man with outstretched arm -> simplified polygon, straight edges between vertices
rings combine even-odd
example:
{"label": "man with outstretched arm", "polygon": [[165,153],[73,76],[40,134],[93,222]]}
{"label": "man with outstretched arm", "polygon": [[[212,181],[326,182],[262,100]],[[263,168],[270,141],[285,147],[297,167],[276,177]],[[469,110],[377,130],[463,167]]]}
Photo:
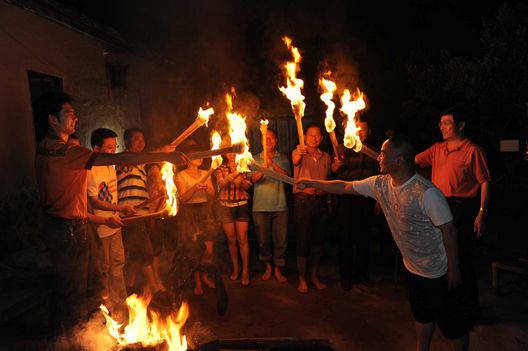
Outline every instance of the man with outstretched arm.
{"label": "man with outstretched arm", "polygon": [[78,120],[73,108],[71,97],[66,94],[54,92],[45,94],[36,101],[34,106],[35,122],[40,140],[36,153],[35,164],[37,185],[44,214],[42,237],[49,251],[51,262],[51,272],[53,281],[50,313],[49,337],[57,337],[66,333],[88,313],[85,301],[88,277],[88,254],[87,223],[102,224],[112,228],[120,228],[123,224],[118,216],[103,217],[87,212],[87,187],[88,171],[94,166],[154,163],[162,161],[177,163],[183,163],[182,155],[174,152],[164,153],[100,153],[68,142],[69,135],[73,134]]}
{"label": "man with outstretched arm", "polygon": [[379,202],[386,217],[392,234],[402,254],[407,274],[409,297],[412,313],[415,320],[417,339],[416,350],[425,351],[429,349],[435,325],[439,327],[443,335],[448,341],[452,350],[467,350],[469,344],[468,325],[462,314],[462,309],[453,292],[460,283],[460,275],[458,264],[457,233],[449,207],[441,191],[426,179],[414,172],[414,153],[412,145],[403,137],[393,136],[383,144],[378,160],[382,175],[373,176],[360,181],[331,181],[300,179],[295,182],[310,187],[314,187],[330,193],[360,195],[371,197]]}

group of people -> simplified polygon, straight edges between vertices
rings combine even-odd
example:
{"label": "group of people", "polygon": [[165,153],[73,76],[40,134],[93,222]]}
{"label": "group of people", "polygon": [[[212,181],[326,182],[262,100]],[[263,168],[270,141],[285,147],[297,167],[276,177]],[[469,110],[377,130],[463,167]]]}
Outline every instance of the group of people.
{"label": "group of people", "polygon": [[[224,160],[211,177],[201,168],[203,160],[190,160],[169,145],[144,154],[145,142],[141,129],[128,129],[124,136],[126,152],[116,153],[117,133],[100,127],[91,136],[92,151],[83,147],[69,137],[75,132],[77,119],[69,95],[51,92],[40,98],[34,108],[36,123],[45,133],[36,151],[36,174],[46,221],[43,233],[53,263],[54,283],[51,312],[51,333],[56,336],[72,327],[85,312],[78,310],[87,290],[89,245],[88,222],[95,227],[100,249],[97,259],[101,268],[103,287],[101,296],[117,317],[126,295],[138,289],[138,274],[142,273],[146,289],[152,293],[166,289],[158,271],[163,241],[158,221],[135,221],[125,227],[121,217],[151,212],[158,206],[157,200],[164,191],[158,163],[166,161],[180,166],[175,178],[181,204],[175,225],[178,243],[197,246],[202,261],[209,262],[213,259],[214,237],[220,227],[225,234],[232,267],[229,277],[245,286],[250,284],[248,229],[251,215],[258,242],[258,258],[264,263],[261,279],[265,281],[274,277],[280,284],[287,281],[284,271],[289,215],[286,191],[282,182],[260,172],[238,173],[234,154],[224,155]],[[307,294],[310,283],[318,289],[326,289],[318,274],[331,199],[339,222],[339,268],[342,288],[349,291],[354,281],[370,287],[374,285],[368,278],[368,247],[373,215],[376,209],[384,213],[407,270],[411,309],[416,322],[417,349],[427,350],[436,324],[455,349],[467,349],[470,319],[480,313],[476,280],[471,256],[475,240],[485,231],[485,220],[489,199],[489,173],[482,149],[464,136],[465,120],[459,111],[452,110],[442,114],[439,126],[445,140],[415,156],[412,145],[403,137],[393,136],[384,143],[377,161],[340,146],[332,157],[320,148],[324,133],[318,124],[309,124],[305,130],[305,146],[298,145],[291,155],[294,176],[292,221],[295,235],[298,280],[297,291]],[[257,164],[284,175],[289,175],[291,171],[288,155],[279,152],[276,132],[269,128],[266,137],[266,151],[254,156]],[[205,272],[195,271],[194,294],[203,295],[203,284],[214,289],[214,283]],[[366,144],[369,133],[367,121],[358,121],[360,140]],[[432,166],[432,182],[416,173],[416,167]],[[185,151],[195,151],[197,146],[189,145]]]}

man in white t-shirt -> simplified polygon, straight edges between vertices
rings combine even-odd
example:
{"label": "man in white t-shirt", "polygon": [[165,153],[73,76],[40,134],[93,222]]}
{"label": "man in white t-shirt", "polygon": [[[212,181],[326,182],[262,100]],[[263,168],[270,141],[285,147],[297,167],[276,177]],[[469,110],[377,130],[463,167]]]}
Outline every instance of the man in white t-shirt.
{"label": "man in white t-shirt", "polygon": [[[100,242],[100,248],[99,259],[103,285],[102,297],[103,303],[112,311],[118,310],[118,314],[123,312],[124,304],[127,295],[123,271],[125,259],[121,228],[112,228],[102,224],[96,224],[96,229]],[[103,217],[110,217],[115,216],[116,212],[121,212],[128,216],[136,212],[132,206],[124,205],[118,205],[117,182],[116,172],[114,166],[94,166],[89,173],[87,193],[94,214]],[[117,135],[114,131],[104,128],[94,130],[91,136],[91,144],[94,151],[102,153],[115,153],[117,146],[116,141]]]}
{"label": "man in white t-shirt", "polygon": [[360,195],[371,197],[379,202],[387,219],[392,235],[401,252],[408,275],[409,296],[411,308],[416,325],[417,341],[417,350],[428,350],[436,323],[444,336],[449,341],[452,350],[467,350],[469,343],[468,333],[469,325],[463,317],[462,307],[453,292],[460,283],[460,276],[456,235],[456,229],[447,201],[439,189],[426,179],[414,172],[414,151],[412,145],[403,137],[395,136],[387,140],[383,145],[378,159],[382,175],[373,176],[360,181],[326,181],[306,179],[299,179],[295,183],[318,188],[330,193]]}

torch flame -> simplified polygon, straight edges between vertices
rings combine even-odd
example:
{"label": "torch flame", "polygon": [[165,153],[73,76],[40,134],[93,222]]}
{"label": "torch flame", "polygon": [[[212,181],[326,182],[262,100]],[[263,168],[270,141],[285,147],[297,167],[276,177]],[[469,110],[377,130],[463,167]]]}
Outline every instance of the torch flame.
{"label": "torch flame", "polygon": [[[211,150],[215,150],[219,149],[222,141],[221,135],[216,131],[214,131],[211,137],[211,140],[212,146]],[[218,168],[222,163],[222,156],[218,155],[219,156],[213,156],[212,159],[211,168],[214,169]]]}
{"label": "torch flame", "polygon": [[139,343],[144,347],[156,346],[165,342],[169,351],[185,351],[188,347],[186,337],[180,334],[181,329],[185,323],[189,315],[189,310],[188,305],[184,302],[176,313],[172,313],[166,317],[162,317],[154,311],[148,308],[151,298],[147,296],[138,297],[136,294],[130,296],[125,300],[129,311],[129,321],[122,331],[122,325],[118,323],[110,317],[108,310],[104,305],[99,306],[102,312],[106,321],[106,325],[110,335],[115,338],[118,344],[124,346]]}
{"label": "torch flame", "polygon": [[296,73],[300,70],[299,65],[302,58],[297,47],[292,45],[292,39],[286,36],[282,38],[288,49],[292,53],[293,61],[288,61],[284,66],[286,70],[286,87],[279,87],[279,90],[289,99],[296,118],[301,118],[304,114],[305,104],[303,100],[306,98],[302,95],[301,90],[304,84],[303,80],[296,77]]}
{"label": "torch flame", "polygon": [[[333,99],[333,95],[337,88],[336,84],[332,81],[324,78],[319,79],[319,84],[324,93],[320,95],[321,100],[324,102],[327,107],[326,111],[325,124],[326,129],[329,134],[335,129],[336,125],[335,121],[333,117],[333,113],[335,108],[335,103],[331,100]],[[330,75],[330,71],[325,74]]]}
{"label": "torch flame", "polygon": [[161,170],[162,178],[165,183],[165,187],[167,195],[166,204],[166,208],[170,216],[175,216],[178,210],[177,201],[177,195],[178,195],[176,186],[174,182],[174,173],[173,166],[170,162],[165,162]]}
{"label": "torch flame", "polygon": [[201,106],[199,109],[197,118],[203,122],[207,127],[207,124],[211,115],[214,114],[214,109],[211,107],[207,109],[204,110]]}
{"label": "torch flame", "polygon": [[253,158],[251,153],[249,151],[249,142],[246,136],[247,125],[246,124],[246,117],[243,116],[237,113],[232,112],[232,96],[228,93],[226,96],[226,102],[228,106],[228,109],[226,113],[226,116],[229,122],[229,133],[231,140],[231,144],[233,145],[241,142],[244,146],[242,152],[237,154],[235,160],[237,167],[237,172],[241,173],[244,172],[249,172],[249,168],[248,165],[253,162]]}
{"label": "torch flame", "polygon": [[355,100],[351,101],[351,94],[349,90],[345,89],[341,98],[342,105],[341,110],[343,112],[347,115],[347,123],[345,129],[344,142],[344,146],[357,152],[361,151],[362,143],[358,135],[358,132],[360,128],[356,126],[355,116],[358,111],[364,109],[366,106],[365,102],[363,98],[363,93],[358,90],[359,97]]}

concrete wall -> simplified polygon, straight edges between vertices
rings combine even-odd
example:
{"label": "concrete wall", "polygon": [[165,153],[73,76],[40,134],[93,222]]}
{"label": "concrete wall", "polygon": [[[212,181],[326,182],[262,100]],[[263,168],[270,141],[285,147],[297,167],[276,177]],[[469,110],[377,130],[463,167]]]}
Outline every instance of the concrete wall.
{"label": "concrete wall", "polygon": [[[124,129],[133,126],[141,126],[141,105],[150,106],[148,95],[163,74],[159,67],[138,57],[125,53],[114,54],[108,51],[103,43],[97,39],[13,5],[0,1],[0,139],[0,163],[4,169],[0,174],[0,194],[4,195],[17,193],[21,188],[31,188],[35,186],[33,165],[34,161],[35,142],[31,100],[27,72],[31,70],[63,78],[64,91],[72,95],[75,100],[75,108],[80,120],[77,133],[83,144],[89,146],[89,136],[92,130],[98,127],[107,127],[113,129],[121,136]],[[128,66],[127,85],[126,89],[114,90],[110,89],[107,81],[106,62],[120,63]],[[118,144],[124,145],[121,139]]]}

